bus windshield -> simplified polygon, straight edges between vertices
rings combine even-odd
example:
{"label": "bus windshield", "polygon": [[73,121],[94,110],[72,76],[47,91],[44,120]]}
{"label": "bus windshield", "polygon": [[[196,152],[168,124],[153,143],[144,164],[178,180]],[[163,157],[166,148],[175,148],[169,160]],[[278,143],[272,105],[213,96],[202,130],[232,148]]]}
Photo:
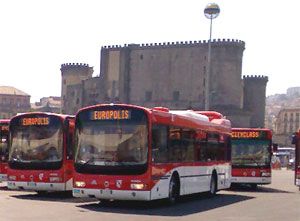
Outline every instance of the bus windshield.
{"label": "bus windshield", "polygon": [[13,125],[11,128],[11,141],[9,161],[16,162],[56,162],[62,160],[63,150],[63,131],[62,124],[59,120],[55,118],[51,118],[51,124],[47,125],[32,125],[28,126],[18,125]]}
{"label": "bus windshield", "polygon": [[110,166],[137,165],[145,164],[147,161],[147,155],[148,151],[147,144],[147,137],[148,137],[146,116],[144,112],[139,110],[131,110],[131,115],[130,119],[120,119],[98,120],[84,120],[87,114],[83,114],[77,119],[76,134],[76,150],[77,148],[75,159],[76,163],[83,165]]}
{"label": "bus windshield", "polygon": [[239,139],[233,139],[232,142],[232,164],[235,165],[245,165],[258,166],[262,166],[269,165],[270,163],[271,158],[270,149],[269,144],[270,146],[270,141],[268,140],[259,140],[243,139],[245,140]]}

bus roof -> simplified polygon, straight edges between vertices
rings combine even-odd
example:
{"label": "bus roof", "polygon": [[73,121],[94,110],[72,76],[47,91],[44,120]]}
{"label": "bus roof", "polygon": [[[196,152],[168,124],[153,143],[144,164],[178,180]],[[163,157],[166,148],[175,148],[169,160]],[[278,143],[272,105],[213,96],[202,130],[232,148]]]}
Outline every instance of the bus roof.
{"label": "bus roof", "polygon": [[17,115],[13,116],[11,119],[11,120],[17,117],[25,116],[29,115],[33,115],[38,114],[52,116],[58,116],[63,118],[67,118],[67,117],[71,118],[75,118],[75,115],[62,114],[49,112],[25,112],[23,113],[17,113]]}
{"label": "bus roof", "polygon": [[140,109],[145,111],[151,116],[153,121],[165,124],[175,125],[188,126],[199,129],[204,129],[210,131],[217,131],[225,133],[231,133],[231,124],[229,120],[224,117],[220,113],[212,111],[212,112],[208,111],[203,114],[199,111],[187,110],[169,110],[169,108],[163,107],[159,107],[149,108],[136,105],[128,104],[98,104],[90,106],[79,109],[76,115],[77,115],[81,112],[100,107],[105,107],[112,106],[128,107]]}
{"label": "bus roof", "polygon": [[271,132],[271,130],[267,128],[232,128],[232,131],[266,131]]}
{"label": "bus roof", "polygon": [[172,114],[180,115],[183,116],[190,117],[194,119],[203,121],[208,122],[209,122],[209,118],[207,116],[200,114],[193,112],[195,111],[189,110],[170,110],[169,112]]}
{"label": "bus roof", "polygon": [[0,124],[8,124],[10,121],[10,119],[0,119]]}

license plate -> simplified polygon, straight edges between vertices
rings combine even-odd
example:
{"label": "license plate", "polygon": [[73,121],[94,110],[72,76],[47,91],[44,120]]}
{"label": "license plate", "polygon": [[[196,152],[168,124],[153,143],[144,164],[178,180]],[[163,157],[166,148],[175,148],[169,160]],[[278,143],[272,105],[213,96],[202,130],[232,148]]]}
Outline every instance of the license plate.
{"label": "license plate", "polygon": [[78,189],[73,189],[73,193],[75,194],[79,194],[80,192],[80,190]]}
{"label": "license plate", "polygon": [[36,185],[36,183],[34,182],[29,182],[26,184],[30,187],[35,187]]}

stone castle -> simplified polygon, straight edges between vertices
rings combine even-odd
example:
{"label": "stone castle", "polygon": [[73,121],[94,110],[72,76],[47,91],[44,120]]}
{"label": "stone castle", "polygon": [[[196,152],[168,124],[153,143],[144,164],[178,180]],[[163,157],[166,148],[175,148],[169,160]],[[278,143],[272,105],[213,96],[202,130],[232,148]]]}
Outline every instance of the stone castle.
{"label": "stone castle", "polygon": [[[186,109],[203,110],[205,102],[206,69],[208,45],[207,41],[155,43],[151,44],[130,44],[122,46],[106,46],[101,48],[100,76],[92,77],[94,69],[87,64],[75,63],[61,64],[62,84],[62,113],[75,114],[79,108],[99,103],[129,103],[148,107],[163,106],[173,109]],[[224,39],[211,41],[210,101],[210,109],[218,111],[227,116],[235,127],[264,127],[266,85],[268,80],[266,76],[242,76],[242,61],[245,42],[238,40]]]}

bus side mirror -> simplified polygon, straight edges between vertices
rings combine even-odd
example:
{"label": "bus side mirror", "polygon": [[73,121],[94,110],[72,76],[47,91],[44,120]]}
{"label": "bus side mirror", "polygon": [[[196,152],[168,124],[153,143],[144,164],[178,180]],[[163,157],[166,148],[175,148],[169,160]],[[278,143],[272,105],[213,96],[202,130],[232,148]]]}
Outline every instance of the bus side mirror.
{"label": "bus side mirror", "polygon": [[278,151],[278,144],[277,143],[273,143],[272,148],[273,146],[272,151],[273,153]]}
{"label": "bus side mirror", "polygon": [[297,137],[294,133],[292,136],[291,144],[296,144],[297,140]]}

